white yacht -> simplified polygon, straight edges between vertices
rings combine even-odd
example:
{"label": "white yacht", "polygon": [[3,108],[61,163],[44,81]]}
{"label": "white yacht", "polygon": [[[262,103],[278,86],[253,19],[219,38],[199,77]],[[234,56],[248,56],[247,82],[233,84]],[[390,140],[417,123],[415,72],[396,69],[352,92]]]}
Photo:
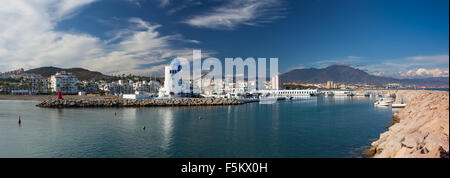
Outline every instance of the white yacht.
{"label": "white yacht", "polygon": [[276,103],[279,97],[276,95],[271,95],[269,94],[265,96],[260,96],[259,99],[259,104],[272,104]]}
{"label": "white yacht", "polygon": [[375,102],[374,105],[377,106],[388,106],[391,104],[384,99],[385,98],[381,98]]}

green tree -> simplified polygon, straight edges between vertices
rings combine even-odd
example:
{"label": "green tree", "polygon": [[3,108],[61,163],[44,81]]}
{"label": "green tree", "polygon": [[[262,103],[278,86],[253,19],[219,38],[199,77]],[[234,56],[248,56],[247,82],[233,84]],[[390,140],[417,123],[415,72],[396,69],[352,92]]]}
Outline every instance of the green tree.
{"label": "green tree", "polygon": [[41,81],[40,80],[37,84],[38,89],[37,90],[38,93],[41,93],[42,89],[42,88],[44,85],[45,84]]}

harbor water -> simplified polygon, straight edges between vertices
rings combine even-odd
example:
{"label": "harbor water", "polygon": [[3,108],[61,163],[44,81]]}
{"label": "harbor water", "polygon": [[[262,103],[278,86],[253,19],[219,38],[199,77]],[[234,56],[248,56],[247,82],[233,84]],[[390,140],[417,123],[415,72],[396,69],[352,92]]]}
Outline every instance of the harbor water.
{"label": "harbor water", "polygon": [[[363,151],[369,147],[371,142],[391,124],[393,111],[387,107],[373,107],[374,99],[365,97],[304,97],[289,101],[279,101],[274,104],[267,104],[252,103],[235,106],[170,107],[136,108],[77,108],[57,109],[36,107],[37,101],[0,101],[0,157],[88,157],[92,158],[113,157],[149,157],[153,158],[182,157],[238,157],[252,158],[267,157],[300,158],[339,157],[361,157]],[[18,124],[19,115],[22,123]]]}

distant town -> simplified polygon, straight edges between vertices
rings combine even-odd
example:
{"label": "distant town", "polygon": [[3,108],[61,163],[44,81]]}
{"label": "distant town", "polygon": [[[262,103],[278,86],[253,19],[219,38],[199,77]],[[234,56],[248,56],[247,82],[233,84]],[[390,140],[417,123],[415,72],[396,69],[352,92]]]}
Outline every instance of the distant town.
{"label": "distant town", "polygon": [[[155,97],[160,96],[164,96],[168,97],[176,95],[183,96],[202,95],[213,96],[217,95],[224,96],[233,94],[233,96],[244,96],[255,92],[256,85],[256,81],[246,81],[242,83],[224,83],[224,88],[217,91],[210,87],[205,87],[200,91],[194,90],[191,81],[182,88],[182,90],[175,93],[170,93],[168,86],[163,84],[171,81],[166,77],[165,82],[161,82],[157,79],[128,76],[123,75],[106,80],[102,79],[95,79],[81,80],[74,74],[63,70],[56,72],[47,78],[39,74],[27,73],[22,69],[11,71],[0,73],[0,94],[9,95],[48,95],[55,94],[59,91],[67,95],[104,95],[121,96],[129,94],[143,94]],[[315,91],[320,90],[324,91],[331,90],[345,90],[374,89],[390,89],[413,88],[418,88],[414,85],[406,85],[398,83],[391,83],[383,85],[378,85],[363,83],[339,83],[332,81],[328,81],[325,83],[310,83],[288,82],[280,83],[278,76],[265,83],[263,90],[267,91],[272,90],[304,90]]]}

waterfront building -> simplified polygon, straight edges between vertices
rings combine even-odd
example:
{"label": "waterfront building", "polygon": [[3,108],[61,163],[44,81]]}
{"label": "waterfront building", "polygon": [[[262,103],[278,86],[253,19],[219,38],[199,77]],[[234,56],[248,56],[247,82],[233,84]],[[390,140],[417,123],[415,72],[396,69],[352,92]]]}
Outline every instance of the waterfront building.
{"label": "waterfront building", "polygon": [[271,78],[271,82],[272,90],[279,90],[280,85],[279,84],[279,77],[280,76],[276,75]]}
{"label": "waterfront building", "polygon": [[182,80],[180,74],[181,76],[181,71],[182,67],[179,60],[174,60],[170,65],[165,67],[165,78],[164,85],[163,87],[159,89],[159,97],[180,97],[184,95],[184,94],[191,93],[191,86],[189,80]]}
{"label": "waterfront building", "polygon": [[306,90],[260,90],[259,92],[263,94],[268,94],[282,96],[310,96],[312,94],[317,94],[318,92],[318,90],[316,89],[310,89]]}
{"label": "waterfront building", "polygon": [[140,81],[135,83],[134,82],[133,87],[134,91],[142,92],[153,93],[157,93],[159,88],[161,88],[161,84],[159,82],[155,81],[149,81],[151,82],[144,81]]}
{"label": "waterfront building", "polygon": [[337,88],[337,85],[332,81],[327,81],[326,88],[331,89]]}
{"label": "waterfront building", "polygon": [[103,93],[110,95],[114,95],[123,94],[123,90],[124,91],[122,86],[116,83],[106,83],[101,86],[101,90],[105,92]]}
{"label": "waterfront building", "polygon": [[28,90],[22,90],[24,89],[20,90],[11,90],[11,94],[14,95],[27,95],[32,93]]}
{"label": "waterfront building", "polygon": [[71,73],[68,73],[64,71],[60,72],[58,72],[50,77],[50,87],[52,92],[56,92],[60,91],[64,94],[77,94],[78,90],[78,89],[77,85],[78,81],[77,77]]}
{"label": "waterfront building", "polygon": [[31,77],[23,78],[22,83],[22,85],[26,88],[32,93],[47,93],[49,92],[48,87],[48,80],[39,75]]}
{"label": "waterfront building", "polygon": [[98,94],[99,92],[99,86],[96,82],[92,81],[84,81],[80,83],[81,90],[87,94]]}

